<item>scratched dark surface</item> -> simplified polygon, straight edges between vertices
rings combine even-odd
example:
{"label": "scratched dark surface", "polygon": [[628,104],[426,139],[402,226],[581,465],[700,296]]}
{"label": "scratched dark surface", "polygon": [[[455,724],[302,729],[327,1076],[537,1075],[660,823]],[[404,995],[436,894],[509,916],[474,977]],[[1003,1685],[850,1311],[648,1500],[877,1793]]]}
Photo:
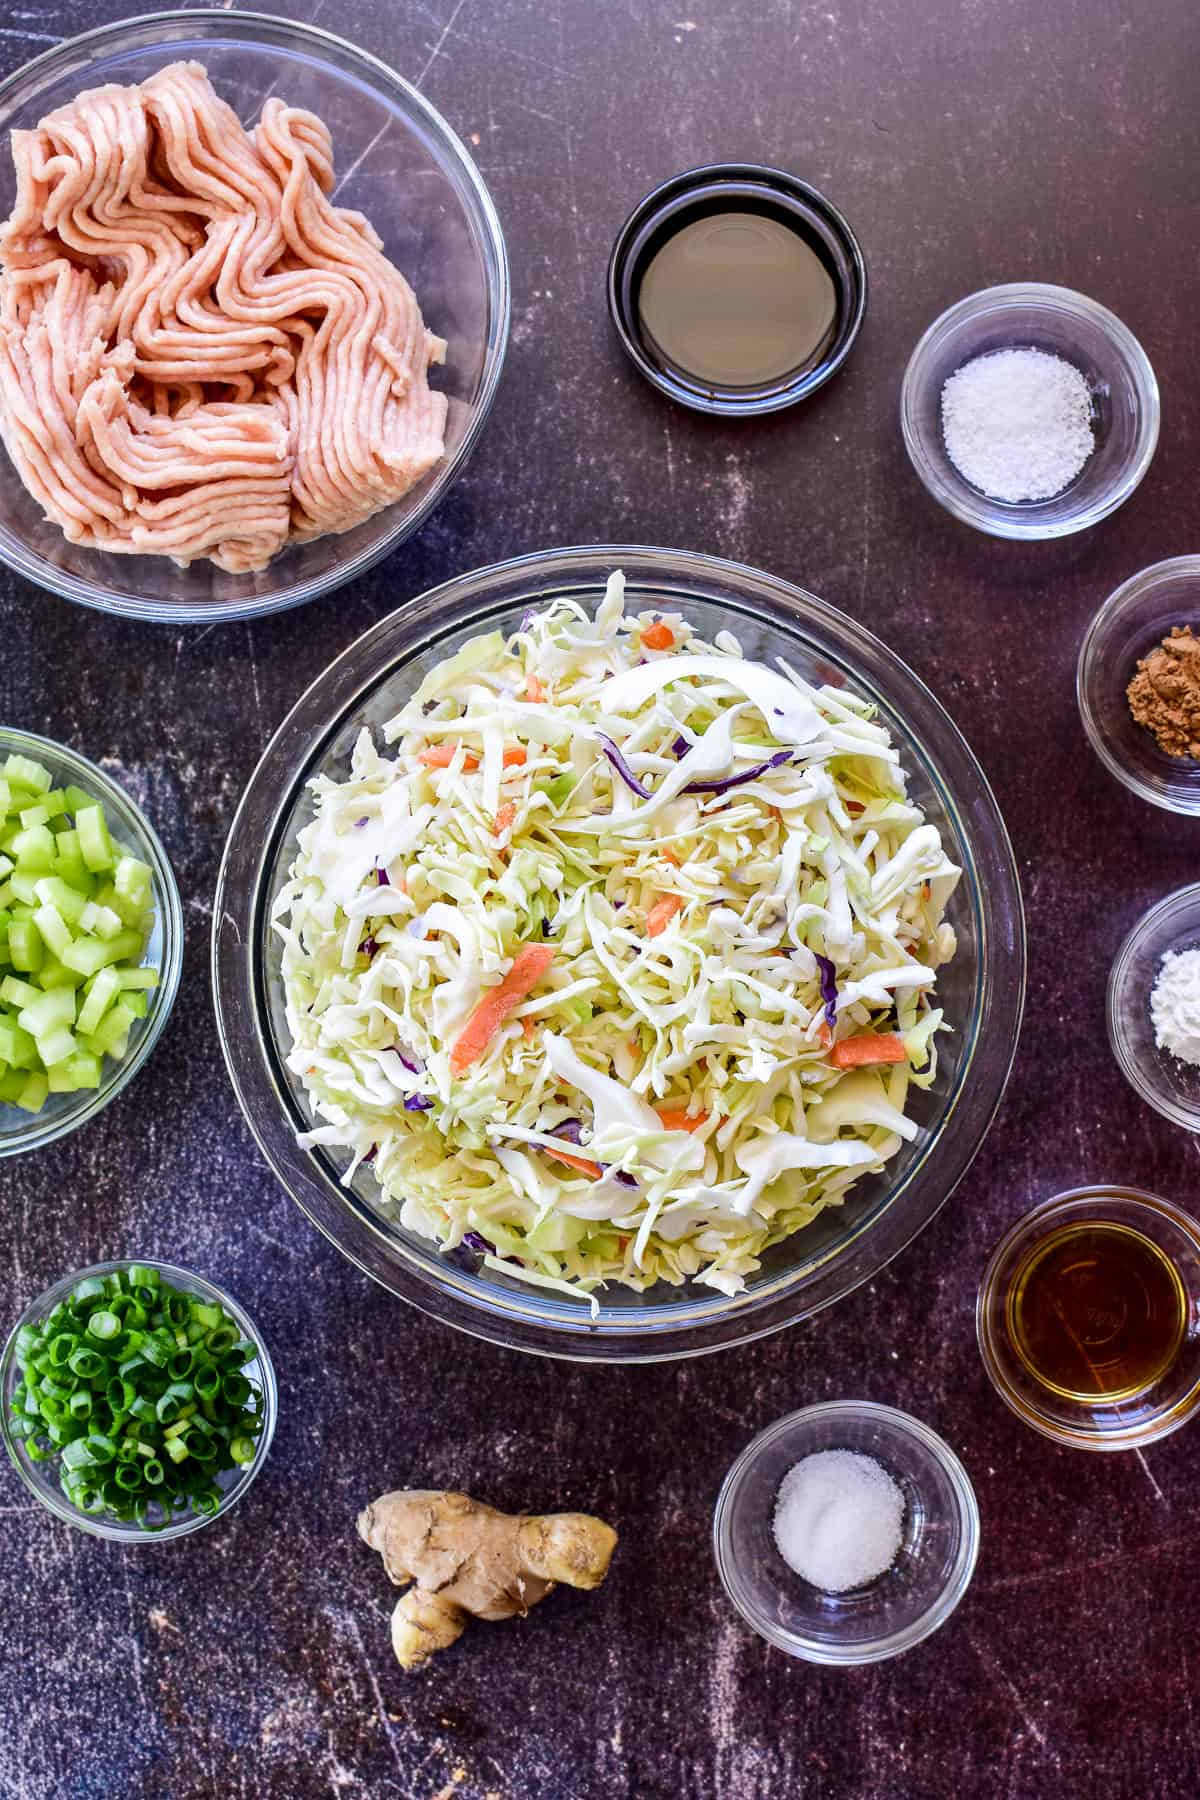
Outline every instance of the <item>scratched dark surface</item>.
{"label": "scratched dark surface", "polygon": [[[146,803],[176,862],[188,927],[184,988],[164,1042],[130,1091],[85,1132],[0,1171],[7,1235],[0,1290],[5,1319],[61,1272],[116,1252],[170,1256],[227,1281],[261,1322],[282,1376],[282,1417],[271,1462],[240,1512],[186,1543],[118,1551],[52,1522],[0,1479],[0,1790],[24,1800],[359,1795],[454,1800],[764,1800],[778,1796],[1143,1796],[1200,1790],[1194,1709],[1197,1427],[1136,1458],[1075,1455],[1043,1443],[1010,1417],[987,1387],[975,1349],[972,1301],[988,1246],[1033,1200],[1089,1177],[1133,1181],[1192,1204],[1196,1145],[1134,1100],[1105,1047],[1102,991],[1111,953],[1145,904],[1196,874],[1196,829],[1153,812],[1108,782],[1086,748],[1073,700],[1073,662],[1085,622],[1115,583],[1151,561],[1193,549],[1200,410],[1195,354],[1200,18],[1187,0],[738,0],[432,0],[297,0],[288,10],[354,38],[416,81],[472,145],[499,207],[511,251],[516,305],[509,365],[493,419],[469,472],[422,534],[368,578],[300,612],[215,630],[125,625],[0,579],[0,717],[69,741],[114,769]],[[212,1022],[206,965],[209,906],[220,848],[238,794],[273,726],[329,658],[386,611],[453,572],[545,545],[618,538],[720,551],[795,578],[870,625],[935,687],[984,761],[1014,835],[1028,902],[1031,966],[1027,1028],[1003,1113],[952,1206],[873,1287],[819,1320],[742,1351],[675,1367],[603,1371],[523,1360],[440,1330],[366,1282],[311,1230],[262,1165],[228,1088]],[[754,1431],[798,1403],[848,1394],[900,1404],[942,1431],[963,1456],[980,1496],[984,1545],[974,1586],[947,1629],[907,1658],[866,1671],[816,1671],[767,1649],[725,1604],[707,1549],[711,1505],[726,1465]],[[678,412],[639,386],[608,332],[602,284],[610,238],[634,199],[676,169],[718,156],[777,162],[825,187],[861,232],[874,284],[865,331],[843,377],[803,410],[745,430]],[[905,462],[895,417],[899,380],[914,338],[944,305],[981,285],[1018,277],[1065,282],[1109,304],[1142,338],[1163,386],[1163,441],[1145,485],[1122,512],[1082,538],[1022,549],[969,534],[928,502]],[[527,1625],[478,1627],[425,1678],[404,1679],[390,1657],[383,1570],[352,1534],[357,1507],[394,1484],[462,1484],[508,1506],[587,1506],[615,1520],[624,1538],[608,1585],[598,1596],[555,1595]],[[11,0],[0,15],[0,70],[131,7]]]}

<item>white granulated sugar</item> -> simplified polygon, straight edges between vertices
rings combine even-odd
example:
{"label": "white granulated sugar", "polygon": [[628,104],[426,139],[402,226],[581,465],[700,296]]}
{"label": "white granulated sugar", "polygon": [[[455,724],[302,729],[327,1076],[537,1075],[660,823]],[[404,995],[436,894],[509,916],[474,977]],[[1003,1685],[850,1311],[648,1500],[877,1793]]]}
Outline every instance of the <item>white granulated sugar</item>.
{"label": "white granulated sugar", "polygon": [[1200,1066],[1200,949],[1190,949],[1182,952],[1169,952],[1162,957],[1150,999],[1150,1008],[1157,1046],[1185,1062]]}
{"label": "white granulated sugar", "polygon": [[1031,347],[992,352],[965,363],[944,384],[941,399],[942,432],[947,455],[963,477],[989,497],[1007,502],[1046,500],[1061,492],[1079,474],[1095,447],[1091,393],[1084,375],[1065,359]]}
{"label": "white granulated sugar", "polygon": [[779,1487],[774,1518],[774,1534],[781,1556],[795,1572],[824,1592],[836,1594],[864,1585],[886,1571],[893,1564],[901,1543],[905,1497],[892,1477],[875,1459],[843,1448],[812,1453],[791,1467]]}

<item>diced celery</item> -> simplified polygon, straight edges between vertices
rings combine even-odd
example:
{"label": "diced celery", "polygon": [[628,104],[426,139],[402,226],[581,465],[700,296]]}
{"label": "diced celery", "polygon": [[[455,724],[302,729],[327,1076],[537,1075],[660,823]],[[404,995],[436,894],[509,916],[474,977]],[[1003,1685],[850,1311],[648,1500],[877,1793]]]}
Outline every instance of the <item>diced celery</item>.
{"label": "diced celery", "polygon": [[81,1049],[48,1071],[48,1086],[50,1092],[71,1092],[83,1089],[94,1089],[99,1087],[102,1074],[102,1058]]}
{"label": "diced celery", "polygon": [[14,861],[5,854],[0,854],[0,879],[7,877],[15,867]]}
{"label": "diced celery", "polygon": [[75,809],[75,819],[80,851],[87,868],[94,872],[111,869],[114,861],[114,850],[105,820],[102,807],[95,802]]}
{"label": "diced celery", "polygon": [[64,1025],[36,1038],[37,1051],[44,1067],[48,1069],[74,1055],[81,1048],[74,1033],[68,1026]]}
{"label": "diced celery", "polygon": [[0,907],[0,952],[7,942],[8,933],[12,920],[12,915],[7,909]]}
{"label": "diced celery", "polygon": [[90,1034],[86,1047],[95,1053],[119,1055],[116,1046],[124,1041],[135,1022],[134,1016],[122,1001],[117,1001],[107,1012],[96,1031]]}
{"label": "diced celery", "polygon": [[93,977],[78,1014],[77,1030],[85,1036],[91,1035],[97,1028],[105,1012],[121,991],[120,978],[116,971],[106,966]]}
{"label": "diced celery", "polygon": [[83,808],[95,804],[93,797],[84,790],[70,783],[63,792],[67,812],[75,814]]}
{"label": "diced celery", "polygon": [[21,1029],[39,1039],[58,1027],[74,1025],[76,1015],[75,994],[69,989],[59,989],[48,992],[41,992],[35,1000],[21,1010],[17,1021]]}
{"label": "diced celery", "polygon": [[76,990],[83,985],[84,977],[77,971],[68,968],[56,959],[47,958],[37,976],[38,982],[43,991],[62,989]]}
{"label": "diced celery", "polygon": [[77,830],[69,829],[58,833],[55,840],[55,873],[90,898],[93,885],[92,879],[80,851]]}
{"label": "diced celery", "polygon": [[66,966],[77,970],[86,977],[94,974],[107,964],[119,962],[140,954],[142,949],[141,933],[127,929],[106,941],[93,937],[78,937],[63,953],[61,959]]}
{"label": "diced celery", "polygon": [[88,901],[82,910],[78,922],[82,932],[94,935],[106,941],[116,936],[123,928],[124,922],[120,916],[108,906],[101,905],[93,901]]}
{"label": "diced celery", "polygon": [[0,819],[6,818],[11,809],[11,793],[9,784],[6,777],[0,774]]}
{"label": "diced celery", "polygon": [[154,968],[142,966],[140,967],[123,969],[117,972],[121,989],[155,989],[159,984],[159,974]]}
{"label": "diced celery", "polygon": [[42,940],[31,919],[14,919],[9,929],[8,954],[13,968],[22,973],[36,973],[41,967],[44,960],[44,949]]}
{"label": "diced celery", "polygon": [[71,930],[62,916],[53,905],[43,904],[34,914],[33,921],[47,949],[56,957],[61,957],[63,951],[69,947],[73,941]]}
{"label": "diced celery", "polygon": [[59,875],[40,877],[35,886],[36,897],[40,904],[53,906],[69,925],[78,925],[84,910],[90,903],[86,895],[82,894]]}
{"label": "diced celery", "polygon": [[0,1077],[0,1103],[15,1104],[18,1095],[23,1091],[27,1077],[25,1071],[12,1069]]}
{"label": "diced celery", "polygon": [[149,1002],[147,993],[142,990],[129,990],[123,994],[123,1003],[127,1009],[137,1017],[143,1018],[148,1014]]}
{"label": "diced celery", "polygon": [[15,751],[7,757],[3,769],[4,776],[10,784],[24,786],[37,794],[48,792],[52,787],[51,773],[41,764]]}
{"label": "diced celery", "polygon": [[121,854],[117,860],[114,878],[114,884],[117,894],[130,900],[136,900],[143,908],[149,905],[151,898],[153,873],[149,865],[128,854]]}
{"label": "diced celery", "polygon": [[37,903],[36,887],[40,872],[29,870],[15,869],[7,884],[12,898],[18,900],[32,911]]}
{"label": "diced celery", "polygon": [[0,983],[0,1000],[16,1007],[21,1008],[34,1002],[40,998],[41,988],[14,975],[8,975]]}
{"label": "diced celery", "polygon": [[25,1070],[35,1067],[37,1059],[35,1040],[18,1026],[14,1018],[0,1018],[0,1059],[16,1070]]}
{"label": "diced celery", "polygon": [[21,1109],[31,1113],[37,1113],[45,1103],[48,1093],[48,1081],[46,1075],[39,1072],[31,1072],[25,1079],[20,1093],[15,1096],[15,1104]]}
{"label": "diced celery", "polygon": [[53,868],[56,849],[55,837],[46,825],[40,824],[18,832],[12,841],[11,851],[19,871],[49,872]]}
{"label": "diced celery", "polygon": [[52,789],[45,794],[41,803],[45,808],[51,820],[64,817],[68,812],[66,793],[64,789]]}
{"label": "diced celery", "polygon": [[48,824],[51,816],[49,811],[45,804],[39,803],[22,810],[19,816],[22,828],[27,830]]}

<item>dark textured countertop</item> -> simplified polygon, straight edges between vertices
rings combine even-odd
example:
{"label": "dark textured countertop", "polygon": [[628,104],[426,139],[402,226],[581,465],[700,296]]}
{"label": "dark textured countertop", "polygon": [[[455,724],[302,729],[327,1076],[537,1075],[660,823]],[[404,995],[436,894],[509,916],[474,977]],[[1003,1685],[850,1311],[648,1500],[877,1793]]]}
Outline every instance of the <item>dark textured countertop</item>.
{"label": "dark textured countertop", "polygon": [[[1140,1456],[1092,1457],[1054,1448],[1020,1426],[990,1393],[975,1349],[972,1303],[987,1248],[1032,1201],[1087,1178],[1125,1179],[1193,1204],[1197,1146],[1136,1101],[1108,1055],[1102,1011],[1106,968],[1121,937],[1147,903],[1196,873],[1196,829],[1142,805],[1106,779],[1086,747],[1074,704],[1073,664],[1084,625],[1116,582],[1156,559],[1194,549],[1200,398],[1195,359],[1200,23],[1187,0],[904,0],[623,0],[491,0],[296,0],[290,11],[354,38],[416,81],[473,146],[508,233],[515,293],[511,358],[493,418],[469,471],[422,534],[366,579],[308,608],[246,627],[130,626],[0,579],[0,717],[71,742],[115,771],[146,805],[176,861],[188,927],[184,987],[165,1039],[130,1091],[87,1130],[0,1171],[6,1242],[0,1301],[6,1319],[61,1272],[115,1252],[173,1257],[229,1283],[262,1324],[283,1379],[276,1447],[251,1497],[227,1522],[181,1544],[120,1551],[50,1521],[9,1475],[0,1490],[0,1793],[112,1800],[394,1795],[419,1800],[775,1800],[775,1796],[1151,1796],[1200,1790],[1191,1596],[1200,1573],[1195,1426]],[[265,1169],[236,1108],[218,1051],[206,977],[209,909],[220,849],[237,797],[269,733],[320,667],[384,612],[453,572],[541,546],[607,538],[716,550],[795,578],[872,627],[931,683],[982,758],[1012,830],[1028,902],[1030,981],[1025,1033],[1003,1111],[969,1176],[932,1228],[870,1288],[815,1321],[738,1352],[675,1366],[605,1370],[520,1359],[442,1330],[371,1285],[315,1234]],[[946,1434],[978,1487],[984,1542],[974,1586],[944,1632],[896,1663],[842,1673],[793,1664],[747,1631],[722,1597],[708,1549],[711,1506],[726,1464],[757,1429],[799,1403],[849,1394],[898,1403]],[[874,283],[866,326],[846,373],[806,408],[750,429],[728,429],[670,408],[636,382],[606,325],[602,278],[612,233],[637,196],[672,171],[719,155],[781,163],[830,192],[862,234]],[[945,304],[984,284],[1018,277],[1064,282],[1110,305],[1143,340],[1163,387],[1163,440],[1145,485],[1120,513],[1083,537],[1023,549],[970,534],[929,502],[906,464],[896,422],[899,379],[915,337]],[[387,1646],[391,1589],[352,1529],[358,1506],[395,1483],[466,1485],[506,1506],[589,1506],[618,1523],[623,1544],[600,1595],[557,1594],[527,1625],[478,1627],[425,1678],[404,1679]],[[1,15],[0,70],[135,5],[24,0]]]}

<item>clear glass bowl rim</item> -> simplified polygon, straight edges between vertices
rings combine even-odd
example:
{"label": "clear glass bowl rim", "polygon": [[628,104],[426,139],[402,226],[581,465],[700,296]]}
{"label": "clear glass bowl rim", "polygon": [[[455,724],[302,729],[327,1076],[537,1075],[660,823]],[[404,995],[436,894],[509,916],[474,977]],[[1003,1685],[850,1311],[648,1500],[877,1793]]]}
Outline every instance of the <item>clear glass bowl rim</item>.
{"label": "clear glass bowl rim", "polygon": [[[764,572],[698,553],[634,545],[599,545],[538,552],[470,572],[444,583],[380,621],[333,662],[296,703],[264,751],[231,823],[214,898],[211,969],[219,1035],[237,1100],[267,1162],[312,1223],[367,1274],[420,1310],[492,1343],[570,1360],[645,1363],[694,1356],[767,1335],[842,1298],[870,1279],[929,1223],[965,1174],[998,1109],[1015,1054],[1024,999],[1025,939],[1019,881],[1011,844],[986,778],[958,730],[921,680],[866,628],[810,593]],[[572,581],[598,585],[617,566],[637,581],[687,580],[695,593],[719,583],[773,615],[791,613],[793,624],[820,630],[855,671],[885,694],[934,766],[954,784],[953,810],[987,816],[989,831],[959,825],[970,841],[986,941],[981,951],[979,1024],[972,1053],[979,1059],[920,1169],[857,1234],[823,1261],[802,1293],[778,1281],[769,1292],[738,1300],[716,1295],[659,1324],[552,1324],[534,1288],[518,1302],[503,1289],[486,1304],[444,1258],[436,1282],[406,1264],[381,1225],[369,1224],[343,1201],[330,1213],[329,1195],[296,1147],[272,1082],[272,1059],[259,1001],[257,929],[267,898],[261,891],[276,826],[319,747],[360,696],[379,684],[381,644],[392,640],[385,665],[393,669],[428,631],[465,627],[486,613],[504,584],[523,583],[504,603],[516,607]]]}
{"label": "clear glass bowl rim", "polygon": [[65,1108],[52,1119],[30,1114],[28,1124],[17,1131],[0,1134],[0,1159],[41,1148],[90,1121],[127,1086],[148,1059],[166,1025],[176,999],[182,971],[184,926],[178,886],[167,853],[140,806],[115,780],[79,752],[41,735],[0,726],[0,755],[16,751],[39,759],[49,756],[70,768],[72,781],[111,805],[115,797],[132,812],[140,829],[140,845],[154,871],[156,900],[162,921],[163,943],[159,988],[154,993],[147,1026],[121,1063],[108,1062],[99,1089],[82,1091],[75,1108]]}
{"label": "clear glass bowl rim", "polygon": [[1108,596],[1095,615],[1082,642],[1077,664],[1076,687],[1077,702],[1085,733],[1093,751],[1111,775],[1130,791],[1154,806],[1182,817],[1200,814],[1200,787],[1191,800],[1177,799],[1144,781],[1139,774],[1113,753],[1091,706],[1091,691],[1097,677],[1102,637],[1122,612],[1133,609],[1147,591],[1181,577],[1200,581],[1200,555],[1186,554],[1150,564],[1124,581]]}
{"label": "clear glass bowl rim", "polygon": [[976,1334],[981,1359],[994,1391],[1022,1423],[1055,1442],[1066,1447],[1104,1453],[1134,1450],[1165,1438],[1191,1420],[1200,1404],[1200,1379],[1167,1413],[1121,1432],[1091,1433],[1085,1427],[1073,1428],[1042,1416],[1020,1400],[1004,1377],[994,1346],[988,1313],[1001,1264],[1019,1240],[1034,1227],[1084,1202],[1118,1201],[1135,1208],[1146,1208],[1169,1220],[1189,1238],[1200,1255],[1200,1226],[1182,1208],[1161,1196],[1129,1185],[1096,1183],[1065,1190],[1042,1201],[1021,1215],[997,1243],[985,1267],[976,1300]]}
{"label": "clear glass bowl rim", "polygon": [[[896,1408],[871,1401],[826,1401],[796,1410],[764,1429],[745,1447],[727,1471],[715,1505],[712,1534],[714,1558],[725,1593],[746,1622],[770,1644],[797,1658],[830,1666],[862,1665],[887,1660],[916,1646],[942,1626],[960,1602],[972,1579],[980,1547],[981,1523],[975,1490],[959,1457],[940,1435],[914,1416]],[[957,1503],[960,1528],[960,1544],[949,1578],[938,1596],[920,1616],[901,1630],[842,1648],[781,1630],[751,1605],[734,1576],[728,1533],[740,1486],[755,1461],[780,1438],[818,1419],[830,1422],[876,1421],[914,1440],[936,1461],[948,1478]]]}
{"label": "clear glass bowl rim", "polygon": [[1200,909],[1200,881],[1175,890],[1155,903],[1143,913],[1124,939],[1111,965],[1106,990],[1106,1017],[1110,1046],[1120,1069],[1138,1096],[1171,1122],[1191,1132],[1200,1132],[1200,1109],[1189,1110],[1179,1105],[1149,1082],[1121,1027],[1118,1005],[1118,996],[1126,970],[1142,938],[1174,911],[1185,911],[1192,907]]}
{"label": "clear glass bowl rim", "polygon": [[[224,1517],[245,1495],[269,1453],[277,1422],[278,1388],[274,1368],[268,1349],[252,1318],[227,1290],[209,1278],[155,1258],[129,1256],[96,1263],[59,1279],[25,1309],[10,1331],[0,1354],[0,1427],[9,1458],[26,1488],[57,1518],[93,1536],[125,1544],[161,1543],[190,1534]],[[183,1288],[222,1305],[233,1317],[243,1336],[257,1344],[265,1408],[264,1425],[254,1458],[225,1493],[216,1512],[207,1515],[192,1513],[156,1531],[147,1531],[135,1525],[82,1513],[57,1489],[46,1491],[33,1479],[11,1434],[7,1401],[9,1375],[15,1364],[17,1336],[23,1327],[44,1317],[68,1292],[85,1279],[127,1270],[135,1263],[157,1269],[169,1285]]]}
{"label": "clear glass bowl rim", "polygon": [[[1157,446],[1162,408],[1154,370],[1139,340],[1109,308],[1079,292],[1056,284],[1016,282],[981,289],[946,308],[927,328],[915,346],[901,382],[900,423],[906,450],[918,477],[934,499],[960,521],[987,534],[1014,541],[1035,541],[1067,536],[1087,528],[1114,512],[1130,497],[1145,476]],[[975,500],[948,486],[925,451],[917,421],[917,400],[928,380],[927,367],[940,341],[963,322],[1031,305],[1051,306],[1085,320],[1112,341],[1132,369],[1140,400],[1136,449],[1123,476],[1107,492],[1077,514],[1057,521],[1040,520],[1035,508],[1008,508],[981,495]]]}
{"label": "clear glass bowl rim", "polygon": [[155,27],[190,36],[223,36],[254,41],[256,28],[294,42],[312,55],[335,63],[344,58],[363,81],[383,90],[392,103],[419,114],[443,157],[453,164],[471,198],[483,245],[490,315],[483,381],[464,437],[442,466],[419,507],[352,558],[318,576],[293,581],[277,592],[226,601],[159,601],[132,594],[113,595],[27,551],[21,543],[0,532],[0,560],[25,579],[68,600],[116,616],[177,623],[245,620],[302,605],[365,574],[422,526],[456,480],[477,445],[495,399],[507,351],[511,318],[511,283],[506,244],[495,204],[467,149],[445,119],[419,91],[378,57],[332,33],[287,16],[203,6],[194,10],[162,10],[110,22],[58,43],[24,64],[0,82],[0,133],[4,133],[11,110],[32,96],[59,63],[69,63],[83,51],[96,58],[136,45],[153,46]]}

